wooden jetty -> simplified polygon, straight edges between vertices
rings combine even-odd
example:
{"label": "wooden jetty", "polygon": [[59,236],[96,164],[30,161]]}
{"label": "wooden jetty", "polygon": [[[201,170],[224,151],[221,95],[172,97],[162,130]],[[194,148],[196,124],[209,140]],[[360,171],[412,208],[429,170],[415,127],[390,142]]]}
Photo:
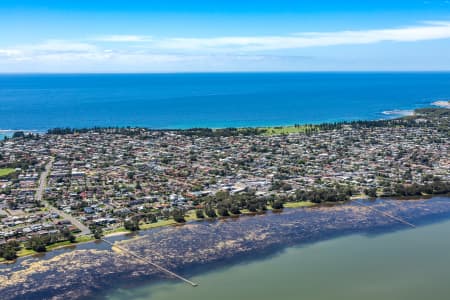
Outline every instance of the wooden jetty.
{"label": "wooden jetty", "polygon": [[140,255],[139,255],[128,249],[126,249],[116,244],[109,241],[104,238],[100,239],[106,243],[112,246],[117,248],[125,253],[138,259],[152,266],[158,270],[170,276],[180,280],[192,286],[197,288],[198,284],[191,281],[159,265]]}
{"label": "wooden jetty", "polygon": [[363,206],[378,213],[397,221],[413,228],[415,228],[417,227],[413,224],[401,218],[388,213],[384,212],[383,211],[373,207],[365,204],[357,200],[355,200],[352,202],[359,204],[357,205]]}

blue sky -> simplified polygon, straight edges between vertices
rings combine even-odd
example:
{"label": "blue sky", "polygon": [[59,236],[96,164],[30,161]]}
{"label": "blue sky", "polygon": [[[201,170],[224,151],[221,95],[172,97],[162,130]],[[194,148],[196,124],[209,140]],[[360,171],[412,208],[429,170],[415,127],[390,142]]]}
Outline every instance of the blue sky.
{"label": "blue sky", "polygon": [[75,1],[41,0],[1,0],[0,5],[0,72],[204,72],[227,71],[369,71],[450,70],[450,0],[351,1],[312,0],[208,1],[193,0],[187,1],[79,0]]}

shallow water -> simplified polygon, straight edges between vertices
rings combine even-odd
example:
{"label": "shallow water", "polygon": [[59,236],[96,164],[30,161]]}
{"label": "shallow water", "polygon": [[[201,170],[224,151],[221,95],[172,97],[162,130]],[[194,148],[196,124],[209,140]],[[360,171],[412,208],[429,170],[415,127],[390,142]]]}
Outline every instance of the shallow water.
{"label": "shallow water", "polygon": [[206,270],[190,278],[194,281],[200,283],[200,287],[192,288],[182,283],[164,282],[128,289],[121,289],[113,291],[106,297],[110,300],[128,299],[139,300],[171,300],[175,299],[194,300],[213,299],[218,300],[233,299],[251,299],[266,300],[279,299],[290,300],[305,299],[312,300],[345,299],[350,300],[393,299],[398,300],[449,299],[450,287],[448,280],[450,273],[450,240],[448,236],[450,229],[450,220],[424,226],[414,229],[402,230],[381,235],[355,235],[333,239],[301,247],[291,247],[277,254],[263,259],[208,271]]}
{"label": "shallow water", "polygon": [[[111,241],[122,240],[121,248],[127,248],[171,270],[199,282],[201,286],[194,290],[175,284],[162,273],[121,251],[113,250],[105,243],[89,243],[77,246],[75,250],[63,249],[46,253],[44,257],[28,257],[20,259],[14,264],[0,267],[0,294],[6,299],[137,299],[173,299],[177,296],[203,298],[213,295],[217,300],[215,289],[223,295],[228,295],[236,290],[239,299],[274,297],[274,293],[282,294],[284,299],[298,296],[298,290],[305,294],[306,299],[326,299],[310,293],[324,293],[318,288],[325,284],[335,293],[348,293],[348,290],[338,290],[341,284],[351,289],[355,288],[353,281],[366,290],[371,288],[377,292],[380,279],[380,291],[391,288],[386,280],[393,281],[392,274],[397,274],[401,278],[413,282],[418,280],[410,272],[423,271],[431,278],[448,275],[446,263],[436,266],[450,248],[447,242],[440,244],[440,239],[449,230],[448,226],[420,234],[422,230],[450,219],[450,197],[435,197],[427,200],[385,200],[367,201],[366,205],[400,217],[419,226],[413,230],[401,223],[384,215],[353,202],[328,206],[284,210],[281,214],[269,212],[265,215],[247,216],[209,222],[192,222],[182,226],[160,228],[139,232],[136,239],[120,236],[107,238]],[[371,242],[398,233],[391,241]],[[410,232],[419,235],[411,238],[401,235]],[[390,299],[402,299],[400,294]],[[427,261],[428,256],[436,260],[431,262]],[[437,279],[429,284],[440,284]],[[395,272],[404,270],[406,275]],[[401,286],[400,282],[395,282],[395,286]]]}

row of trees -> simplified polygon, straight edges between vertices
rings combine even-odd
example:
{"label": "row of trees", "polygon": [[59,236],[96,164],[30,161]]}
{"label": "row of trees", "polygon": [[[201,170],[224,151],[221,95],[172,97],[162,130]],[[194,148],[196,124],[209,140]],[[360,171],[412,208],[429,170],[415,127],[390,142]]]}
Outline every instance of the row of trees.
{"label": "row of trees", "polygon": [[[37,252],[44,252],[47,250],[47,246],[58,242],[65,241],[75,242],[75,237],[69,229],[65,228],[60,231],[60,233],[55,234],[41,235],[43,236],[35,235],[31,236],[24,244],[24,247],[29,250],[33,250]],[[0,257],[1,257],[7,260],[13,260],[17,258],[17,253],[22,247],[20,243],[16,240],[10,240],[0,246]]]}
{"label": "row of trees", "polygon": [[10,138],[15,139],[15,138],[32,139],[36,140],[40,139],[40,135],[36,133],[37,134],[30,133],[26,133],[23,131],[15,131],[11,137],[5,136],[4,139],[6,141],[10,139]]}
{"label": "row of trees", "polygon": [[[262,212],[266,211],[269,205],[274,209],[278,210],[283,208],[285,203],[303,201],[311,201],[315,203],[344,201],[348,200],[352,194],[352,189],[346,186],[338,186],[331,188],[314,189],[309,191],[298,190],[289,195],[256,196],[254,192],[248,192],[236,194],[231,194],[222,190],[211,196],[207,196],[200,198],[195,201],[197,205],[202,206],[195,211],[196,217],[200,219],[208,217],[209,218],[224,217],[232,215],[240,215],[244,209],[250,212]],[[172,213],[173,218],[178,222],[184,222],[183,210],[175,209]]]}
{"label": "row of trees", "polygon": [[149,131],[145,128],[125,127],[103,127],[81,128],[71,128],[67,127],[65,128],[55,128],[47,130],[47,134],[54,135],[65,135],[79,133],[95,132],[98,133],[119,134],[131,136],[135,136],[139,135],[144,131]]}
{"label": "row of trees", "polygon": [[13,260],[17,258],[17,251],[21,250],[20,249],[20,243],[14,240],[11,240],[4,244],[0,245],[0,257],[5,259],[8,260]]}
{"label": "row of trees", "polygon": [[[142,128],[126,127],[103,127],[81,128],[55,128],[47,130],[47,134],[60,135],[91,132],[122,134],[132,136],[140,135],[143,131],[154,132],[171,131],[190,136],[215,137],[237,136],[240,135],[249,136],[260,135],[266,133],[268,129],[262,128],[223,128],[219,129],[203,128],[194,128],[182,130],[162,130]],[[322,131],[341,129],[345,124],[355,128],[393,127],[395,126],[416,127],[423,127],[434,126],[433,122],[416,122],[414,117],[403,117],[403,118],[384,120],[371,120],[349,121],[315,124],[295,124],[294,127],[304,127],[304,131],[307,135]],[[441,118],[449,115],[448,110],[436,108],[417,109],[415,113],[432,118]],[[13,135],[17,137],[35,137],[39,135],[26,134],[23,132],[17,132]]]}
{"label": "row of trees", "polygon": [[224,128],[220,129],[200,128],[194,128],[183,130],[179,130],[178,133],[188,136],[207,137],[226,137],[243,135],[244,136],[253,136],[262,134],[266,132],[266,129],[260,128],[252,128]]}
{"label": "row of trees", "polygon": [[436,180],[431,183],[421,184],[416,183],[409,185],[399,184],[395,186],[392,192],[392,196],[419,196],[423,194],[435,195],[439,195],[446,194],[450,193],[450,183],[439,180]]}
{"label": "row of trees", "polygon": [[46,247],[53,244],[63,241],[69,241],[73,244],[76,240],[76,236],[67,228],[63,228],[59,233],[55,234],[50,234],[39,236],[40,235],[35,235],[28,239],[25,243],[25,249],[31,249],[37,252],[44,252],[47,250]]}
{"label": "row of trees", "polygon": [[301,190],[297,190],[292,200],[295,201],[310,201],[314,203],[331,202],[336,202],[345,201],[349,200],[353,193],[352,189],[350,187],[343,185],[338,185],[338,186],[327,188],[317,188],[307,191]]}

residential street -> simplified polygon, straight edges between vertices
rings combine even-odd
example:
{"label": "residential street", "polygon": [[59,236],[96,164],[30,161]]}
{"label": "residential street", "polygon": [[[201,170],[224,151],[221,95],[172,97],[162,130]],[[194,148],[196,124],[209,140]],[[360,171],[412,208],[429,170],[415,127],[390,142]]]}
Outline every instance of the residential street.
{"label": "residential street", "polygon": [[65,220],[68,220],[82,231],[78,235],[87,235],[91,233],[88,227],[84,225],[74,217],[62,211],[51,205],[46,201],[43,200],[43,195],[45,191],[47,184],[47,179],[51,171],[52,166],[54,161],[53,157],[46,166],[45,171],[41,174],[38,187],[36,191],[36,195],[35,199],[44,203],[47,208],[52,212],[56,213]]}

